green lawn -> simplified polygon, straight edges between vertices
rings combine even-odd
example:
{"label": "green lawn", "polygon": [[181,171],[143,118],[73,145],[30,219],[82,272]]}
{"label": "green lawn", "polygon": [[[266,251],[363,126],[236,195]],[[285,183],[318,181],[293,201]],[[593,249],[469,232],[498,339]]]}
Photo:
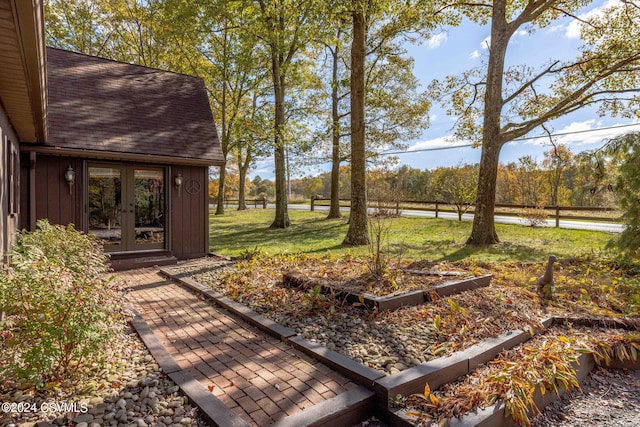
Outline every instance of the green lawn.
{"label": "green lawn", "polygon": [[[390,250],[402,254],[402,258],[416,260],[456,260],[470,258],[487,261],[541,261],[551,253],[563,258],[602,252],[606,244],[612,237],[611,233],[549,228],[534,228],[514,225],[496,224],[498,234],[503,243],[486,247],[468,247],[464,244],[471,231],[471,222],[439,219],[402,217],[385,220],[390,222]],[[227,210],[224,216],[210,215],[210,248],[213,252],[230,256],[236,256],[256,248],[271,254],[294,253],[338,254],[345,253],[364,254],[369,251],[366,247],[353,248],[340,245],[347,231],[347,218],[326,221],[326,213],[294,210],[288,212],[293,226],[284,230],[268,229],[274,217],[274,209],[251,209],[245,211]]]}

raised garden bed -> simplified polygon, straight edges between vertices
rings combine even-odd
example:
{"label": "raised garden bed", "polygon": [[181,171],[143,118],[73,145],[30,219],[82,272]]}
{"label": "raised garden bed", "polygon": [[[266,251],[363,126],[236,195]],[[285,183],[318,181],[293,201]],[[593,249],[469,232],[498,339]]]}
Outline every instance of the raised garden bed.
{"label": "raised garden bed", "polygon": [[225,261],[183,265],[171,270],[180,276],[194,279],[212,291],[220,294],[228,300],[248,306],[260,315],[294,331],[297,335],[311,343],[345,355],[357,363],[385,374],[390,375],[475,344],[487,338],[500,335],[512,328],[535,324],[541,315],[525,306],[520,307],[520,301],[527,301],[521,289],[506,289],[485,287],[441,298],[427,305],[417,306],[405,306],[393,311],[363,310],[360,302],[353,304],[331,295],[309,290],[282,287],[282,271],[291,271],[290,260],[259,259],[240,266],[229,266]]}
{"label": "raised garden bed", "polygon": [[[607,367],[634,369],[640,368],[640,361],[635,353],[640,346],[640,337],[618,329],[580,327],[576,329],[564,326],[561,319],[550,319],[545,323],[557,325],[528,341],[525,336],[521,343],[512,348],[505,346],[505,350],[487,364],[476,366],[469,365],[468,373],[456,380],[442,380],[446,375],[427,376],[420,378],[424,382],[408,381],[389,391],[408,390],[395,396],[395,403],[402,407],[389,413],[388,420],[394,426],[415,426],[429,425],[433,422],[441,423],[446,420],[446,425],[453,427],[487,425],[496,426],[525,424],[543,408],[580,384],[597,363]],[[590,319],[579,319],[585,324],[596,324],[601,321]],[[377,383],[390,383],[394,377],[387,377]],[[528,396],[529,384],[535,384],[533,394]],[[504,396],[511,396],[508,402],[501,400]],[[634,325],[627,325],[627,329],[635,329]],[[456,359],[464,359],[462,353]],[[432,391],[441,386],[440,391]],[[513,418],[506,414],[516,414]],[[622,320],[617,323],[627,324]],[[468,351],[475,352],[472,347]]]}
{"label": "raised garden bed", "polygon": [[347,288],[327,279],[308,278],[305,274],[299,271],[290,271],[283,274],[283,285],[294,288],[305,290],[319,288],[323,293],[332,295],[353,304],[361,304],[366,307],[380,311],[393,310],[405,306],[419,305],[429,301],[433,301],[443,297],[489,285],[492,275],[474,276],[457,280],[451,280],[433,285],[426,289],[401,292],[380,296],[368,292],[355,290],[353,287]]}
{"label": "raised garden bed", "polygon": [[[231,272],[232,278],[217,271],[208,279],[207,268],[200,265],[194,276],[207,282],[208,286],[200,284],[208,296],[213,288],[230,296],[224,300],[234,299],[258,309],[266,317],[292,329],[296,334],[282,339],[337,369],[351,370],[361,383],[374,389],[378,408],[384,408],[398,395],[409,395],[423,392],[426,383],[433,389],[439,386],[447,387],[461,377],[465,377],[477,367],[492,360],[499,352],[521,344],[531,337],[526,326],[535,327],[545,311],[556,314],[555,318],[547,318],[542,325],[563,324],[584,325],[594,328],[620,328],[638,330],[638,321],[617,318],[603,319],[588,319],[557,309],[552,305],[542,303],[539,309],[530,303],[535,300],[534,293],[524,288],[505,285],[505,278],[490,287],[472,290],[419,307],[402,307],[393,311],[363,310],[353,304],[341,302],[336,296],[319,293],[314,288],[306,289],[283,288],[277,279],[265,286],[264,282],[257,286],[252,272],[245,269]],[[495,422],[499,425],[507,420],[504,416],[504,406],[498,403],[490,409],[479,409],[472,415],[450,422],[468,426]],[[431,342],[432,354],[439,357],[431,357],[402,366],[405,359],[401,357],[402,349],[415,344],[416,334]],[[400,409],[389,413],[386,420],[392,425],[416,425],[416,419],[406,415],[412,410]],[[361,338],[368,335],[384,343],[389,339],[381,332],[387,327],[392,337],[390,348],[369,342],[352,345]],[[362,355],[370,353],[391,361],[390,365],[374,363]],[[273,296],[278,301],[271,301],[272,310],[264,310],[259,300]],[[346,346],[335,345],[345,337],[345,333],[332,333],[343,330],[350,336]],[[264,266],[273,279],[278,270]],[[580,368],[590,371],[588,357]],[[519,325],[523,330],[511,332],[509,326]],[[488,411],[499,421],[485,419]],[[190,275],[188,268],[180,268],[182,275]],[[311,295],[317,298],[310,307],[308,299]],[[616,366],[615,356],[610,362],[610,366]],[[383,374],[376,374],[370,367],[380,370]],[[625,360],[624,367],[634,367]],[[389,354],[399,354],[395,359]],[[395,353],[384,352],[392,349]]]}

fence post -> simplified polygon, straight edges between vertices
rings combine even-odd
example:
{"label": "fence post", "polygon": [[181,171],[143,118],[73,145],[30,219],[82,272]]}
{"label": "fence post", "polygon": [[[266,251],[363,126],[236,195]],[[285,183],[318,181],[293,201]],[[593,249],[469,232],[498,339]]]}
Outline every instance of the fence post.
{"label": "fence post", "polygon": [[435,218],[438,218],[439,214],[439,203],[437,199],[435,202]]}
{"label": "fence post", "polygon": [[267,197],[265,196],[263,196],[263,209],[266,209],[267,207]]}
{"label": "fence post", "polygon": [[556,207],[556,219],[555,223],[556,223],[555,227],[558,228],[559,228],[560,224],[560,207],[558,204]]}
{"label": "fence post", "polygon": [[257,208],[257,205],[258,199],[254,199],[254,208]]}
{"label": "fence post", "polygon": [[400,202],[398,198],[396,201],[396,215],[399,215],[400,213]]}
{"label": "fence post", "polygon": [[311,198],[310,210],[313,211],[314,211],[315,199],[316,196],[314,194]]}

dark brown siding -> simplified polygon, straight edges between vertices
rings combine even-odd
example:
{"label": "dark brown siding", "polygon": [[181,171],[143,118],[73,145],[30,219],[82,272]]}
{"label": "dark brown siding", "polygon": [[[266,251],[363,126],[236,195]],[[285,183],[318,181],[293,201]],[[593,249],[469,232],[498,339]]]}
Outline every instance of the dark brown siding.
{"label": "dark brown siding", "polygon": [[23,152],[20,157],[21,161],[20,168],[20,206],[19,229],[29,229],[29,189],[29,164],[30,166],[29,154]]}
{"label": "dark brown siding", "polygon": [[[206,255],[209,249],[208,226],[208,195],[207,191],[208,171],[207,167],[185,166],[171,166],[168,180],[170,199],[170,231],[170,250],[176,258],[181,259],[200,257]],[[38,154],[36,158],[35,193],[37,219],[47,218],[52,224],[73,224],[81,231],[84,226],[84,195],[86,191],[83,164],[83,159],[60,156],[53,156]],[[28,175],[29,159],[26,153],[23,158],[23,193],[21,206],[24,216],[20,224],[25,228],[28,224],[28,197],[26,192],[29,187]],[[72,188],[72,194],[69,193],[69,186],[64,177],[66,171],[70,164],[76,172],[76,181]],[[177,174],[182,174],[183,180],[182,188],[176,188],[174,182]]]}
{"label": "dark brown siding", "polygon": [[9,119],[6,115],[1,103],[0,104],[0,263],[3,262],[3,255],[9,251],[15,241],[15,235],[19,224],[20,182],[19,149],[17,136],[14,132]]}
{"label": "dark brown siding", "polygon": [[[68,157],[46,156],[38,155],[36,162],[36,219],[48,219],[50,223],[61,224],[74,224],[77,229],[82,229],[82,213],[81,209],[82,203],[83,182],[82,160]],[[70,165],[76,172],[76,180],[70,192],[69,186],[64,177],[66,170]]]}
{"label": "dark brown siding", "polygon": [[[172,226],[172,252],[178,259],[192,258],[204,256],[208,251],[208,228],[206,211],[208,207],[208,195],[207,191],[208,175],[208,169],[204,167],[173,166],[170,178],[172,204],[171,208]],[[175,188],[174,179],[180,173],[183,178],[183,184],[181,189]],[[197,185],[199,191],[194,191]]]}

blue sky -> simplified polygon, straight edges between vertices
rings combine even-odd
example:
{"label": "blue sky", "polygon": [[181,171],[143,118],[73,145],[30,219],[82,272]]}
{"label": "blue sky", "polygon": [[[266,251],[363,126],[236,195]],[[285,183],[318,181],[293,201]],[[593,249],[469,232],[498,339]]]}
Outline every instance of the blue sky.
{"label": "blue sky", "polygon": [[[481,26],[467,21],[458,26],[437,34],[420,45],[406,45],[408,52],[415,60],[414,73],[425,87],[435,78],[441,79],[448,75],[456,75],[468,69],[481,65],[487,54],[490,30],[488,26]],[[454,166],[460,163],[478,163],[480,156],[480,148],[465,147],[450,149],[454,146],[469,144],[469,141],[450,141],[455,118],[450,117],[435,103],[431,110],[431,124],[417,140],[409,142],[407,153],[398,155],[400,163],[421,169],[430,169],[442,166]],[[582,43],[579,37],[579,28],[573,19],[560,19],[548,27],[530,33],[521,30],[513,38],[508,51],[507,62],[513,64],[543,65],[554,59],[567,60],[576,56]],[[557,142],[568,145],[574,153],[597,148],[608,139],[631,130],[640,130],[640,120],[627,120],[619,118],[601,117],[592,109],[584,109],[550,123],[548,127],[555,133],[565,135],[556,137]],[[544,151],[549,150],[550,146],[547,137],[509,143],[503,147],[500,158],[502,163],[514,161],[524,155],[531,155],[538,160],[542,160]],[[251,178],[258,174],[263,178],[273,178],[273,163],[270,158],[258,163],[250,173]],[[597,0],[579,12],[581,16],[597,13],[605,6],[619,0]],[[306,170],[308,174],[314,174],[321,170],[328,170],[329,164],[318,167],[318,171]],[[416,150],[433,149],[446,146],[447,150],[421,151]],[[532,136],[540,135],[544,132],[540,129],[532,132]],[[592,130],[616,126],[626,126],[612,129]]]}

